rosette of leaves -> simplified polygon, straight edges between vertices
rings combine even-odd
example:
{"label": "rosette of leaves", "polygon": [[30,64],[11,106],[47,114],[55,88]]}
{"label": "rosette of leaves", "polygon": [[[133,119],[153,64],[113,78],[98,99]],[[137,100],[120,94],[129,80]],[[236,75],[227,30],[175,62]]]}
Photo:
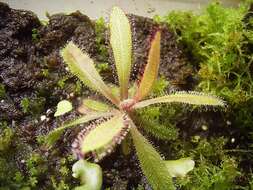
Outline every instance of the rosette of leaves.
{"label": "rosette of leaves", "polygon": [[[78,77],[86,86],[102,95],[109,100],[110,103],[99,102],[91,99],[85,99],[83,103],[86,115],[69,122],[51,132],[48,137],[48,143],[52,144],[65,129],[76,125],[94,120],[96,121],[86,126],[78,135],[72,145],[73,151],[78,159],[92,158],[97,162],[113,151],[114,147],[122,142],[128,133],[130,133],[140,164],[142,170],[148,181],[153,188],[161,190],[175,189],[172,182],[172,176],[184,175],[185,170],[191,170],[195,162],[191,161],[189,167],[179,162],[165,162],[160,155],[147,139],[141,134],[131,117],[136,109],[141,109],[151,105],[162,103],[170,103],[174,102],[205,106],[224,106],[225,104],[222,100],[217,97],[197,92],[180,92],[150,99],[147,98],[152,89],[152,87],[157,78],[160,60],[160,48],[161,32],[158,28],[154,33],[150,42],[150,46],[147,63],[144,70],[142,77],[134,91],[129,81],[132,64],[132,44],[130,24],[124,12],[119,7],[113,7],[110,17],[110,43],[113,51],[118,79],[119,87],[112,87],[104,82],[95,67],[94,62],[87,53],[82,52],[73,42],[69,42],[61,51],[61,55],[72,73]],[[181,168],[174,167],[177,163]]]}

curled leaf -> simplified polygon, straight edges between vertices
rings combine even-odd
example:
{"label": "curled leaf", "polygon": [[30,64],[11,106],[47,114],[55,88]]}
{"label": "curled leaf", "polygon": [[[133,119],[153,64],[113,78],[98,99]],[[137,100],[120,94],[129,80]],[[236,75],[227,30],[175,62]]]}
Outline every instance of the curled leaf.
{"label": "curled leaf", "polygon": [[131,64],[132,48],[132,44],[131,33],[130,24],[126,16],[123,11],[119,8],[117,7],[113,7],[110,17],[110,41],[112,48],[116,66],[119,81],[120,87],[120,91],[121,99],[127,99],[128,97],[128,86],[130,74]]}
{"label": "curled leaf", "polygon": [[72,147],[74,152],[78,158],[82,158],[88,155],[90,155],[95,158],[95,162],[103,158],[106,154],[111,152],[113,148],[116,144],[120,144],[128,132],[129,130],[129,126],[127,122],[127,117],[122,115],[123,114],[120,114],[113,117],[107,121],[100,121],[100,123],[94,123],[88,126],[80,132],[78,136],[74,142],[73,141]]}
{"label": "curled leaf", "polygon": [[184,177],[189,171],[193,170],[194,166],[195,166],[195,162],[189,157],[185,158],[183,158],[176,160],[166,160],[165,163],[167,168],[169,172],[172,177]]}
{"label": "curled leaf", "polygon": [[73,165],[72,169],[73,173],[73,177],[78,178],[79,178],[81,182],[81,186],[75,188],[75,190],[101,190],[102,186],[102,170],[100,166],[98,164],[90,163],[85,160],[79,160]]}
{"label": "curled leaf", "polygon": [[71,102],[70,102],[67,100],[63,100],[61,101],[57,104],[57,108],[55,113],[54,116],[57,117],[61,115],[63,115],[68,112],[72,110],[73,108]]}
{"label": "curled leaf", "polygon": [[146,100],[136,103],[134,106],[135,109],[142,108],[153,104],[162,103],[170,103],[174,102],[179,103],[183,103],[196,105],[211,106],[222,106],[222,107],[226,106],[226,103],[221,99],[215,96],[197,92],[187,92],[181,91],[183,92],[178,92],[174,94],[164,96],[156,98]]}
{"label": "curled leaf", "polygon": [[72,73],[76,75],[82,82],[90,88],[99,92],[102,94],[113,103],[118,106],[119,101],[117,97],[116,97],[111,93],[110,89],[103,81],[96,69],[93,61],[87,54],[82,52],[73,42],[69,42],[64,49],[61,50],[61,54],[64,60],[69,67]]}
{"label": "curled leaf", "polygon": [[136,101],[138,101],[142,99],[146,96],[148,95],[148,94],[151,90],[154,83],[157,79],[158,72],[160,61],[160,48],[161,32],[159,29],[155,34],[151,42],[151,45],[148,56],[148,61],[143,74],[139,87],[135,96]]}

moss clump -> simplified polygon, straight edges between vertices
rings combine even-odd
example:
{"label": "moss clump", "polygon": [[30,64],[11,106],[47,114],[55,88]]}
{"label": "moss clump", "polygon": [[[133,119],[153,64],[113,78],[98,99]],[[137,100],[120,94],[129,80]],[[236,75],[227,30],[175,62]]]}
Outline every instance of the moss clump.
{"label": "moss clump", "polygon": [[35,28],[33,29],[32,30],[32,41],[36,43],[37,42],[39,41],[39,37],[38,30],[39,29]]}
{"label": "moss clump", "polygon": [[206,160],[202,161],[196,168],[190,176],[189,176],[185,179],[178,179],[179,186],[183,189],[192,190],[201,190],[205,189],[206,190],[210,189],[219,190],[229,190],[234,189],[235,186],[234,181],[236,178],[240,173],[237,168],[237,165],[235,160],[231,158],[224,158],[226,159],[222,160],[218,166],[213,164]]}
{"label": "moss clump", "polygon": [[[217,189],[221,190],[238,189],[250,189],[252,186],[252,174],[249,169],[252,165],[252,154],[246,151],[252,148],[252,143],[253,121],[253,77],[253,59],[252,54],[253,40],[252,13],[249,12],[250,6],[249,1],[242,3],[238,8],[230,8],[224,7],[218,2],[211,3],[204,11],[199,14],[195,14],[191,12],[174,11],[163,17],[158,16],[154,17],[157,22],[163,22],[167,23],[169,28],[172,29],[177,36],[179,42],[183,45],[185,53],[188,55],[189,61],[195,69],[198,83],[196,90],[204,91],[213,93],[222,97],[226,100],[229,106],[228,110],[223,116],[224,123],[219,126],[230,126],[229,132],[224,132],[228,129],[219,129],[223,133],[212,138],[212,133],[208,138],[202,135],[187,136],[187,143],[185,138],[178,137],[171,145],[171,154],[177,157],[188,156],[192,156],[196,163],[196,167],[190,175],[186,178],[176,180],[181,189],[192,189],[196,190],[205,189]],[[235,137],[235,143],[230,141]],[[235,148],[230,151],[229,148]],[[214,134],[218,134],[215,130]]]}
{"label": "moss clump", "polygon": [[44,97],[37,97],[28,99],[27,97],[26,97],[21,100],[20,105],[22,109],[23,113],[28,114],[32,114],[30,115],[35,116],[41,113],[44,109],[44,108],[46,101]]}
{"label": "moss clump", "polygon": [[5,97],[6,95],[6,93],[4,85],[0,83],[0,99]]}
{"label": "moss clump", "polygon": [[22,98],[20,105],[22,109],[23,112],[26,113],[30,110],[29,109],[30,102],[28,98],[24,98],[23,100]]}
{"label": "moss clump", "polygon": [[251,70],[253,57],[251,52],[253,32],[249,27],[250,23],[250,16],[247,16],[249,7],[247,3],[241,4],[239,8],[225,8],[218,2],[210,4],[200,15],[193,14],[192,12],[173,12],[164,17],[156,17],[157,21],[168,23],[172,30],[179,36],[178,40],[185,46],[185,50],[188,54],[192,65],[198,70],[197,74],[199,79],[198,89],[205,91],[211,92],[225,98],[233,108],[236,125],[240,125],[244,127],[249,127],[253,125],[253,118],[249,116],[253,114],[252,105],[253,96],[252,91],[253,87],[252,72]]}
{"label": "moss clump", "polygon": [[209,139],[200,137],[198,142],[191,142],[189,141],[185,142],[181,139],[177,139],[171,146],[171,151],[179,157],[184,156],[188,156],[192,157],[195,161],[195,167],[191,173],[184,178],[177,178],[176,183],[180,189],[187,190],[230,190],[235,188],[235,187],[239,188],[246,187],[237,184],[237,180],[242,176],[243,176],[238,165],[238,159],[229,155],[229,154],[225,147],[227,143],[227,138],[221,137],[213,137]]}
{"label": "moss clump", "polygon": [[99,57],[100,60],[105,61],[106,61],[109,55],[108,48],[106,44],[105,33],[107,29],[107,27],[105,21],[103,17],[100,17],[100,18],[96,20],[95,27],[96,38],[95,40],[98,53]]}
{"label": "moss clump", "polygon": [[13,137],[13,130],[9,128],[5,128],[7,129],[2,130],[2,132],[0,136],[0,151],[3,151],[9,148],[11,141]]}

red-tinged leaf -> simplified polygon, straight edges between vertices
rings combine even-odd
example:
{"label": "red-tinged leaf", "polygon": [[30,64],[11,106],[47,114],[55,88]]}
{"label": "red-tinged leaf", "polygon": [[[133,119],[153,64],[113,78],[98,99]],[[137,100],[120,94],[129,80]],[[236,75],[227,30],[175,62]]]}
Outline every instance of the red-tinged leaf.
{"label": "red-tinged leaf", "polygon": [[136,101],[140,101],[141,100],[146,96],[148,95],[148,94],[151,90],[153,85],[157,78],[160,61],[160,48],[161,32],[159,29],[155,34],[151,42],[151,45],[148,56],[148,61],[144,71],[144,73],[140,83],[139,87],[135,96]]}
{"label": "red-tinged leaf", "polygon": [[121,142],[124,138],[129,130],[129,126],[127,122],[127,118],[126,115],[118,114],[112,118],[106,121],[102,121],[99,123],[93,123],[88,126],[81,131],[76,139],[72,145],[74,153],[75,153],[77,157],[82,158],[86,157],[86,156],[91,154],[95,159],[95,161],[97,161],[101,159],[108,153],[110,153],[115,145],[121,143]]}

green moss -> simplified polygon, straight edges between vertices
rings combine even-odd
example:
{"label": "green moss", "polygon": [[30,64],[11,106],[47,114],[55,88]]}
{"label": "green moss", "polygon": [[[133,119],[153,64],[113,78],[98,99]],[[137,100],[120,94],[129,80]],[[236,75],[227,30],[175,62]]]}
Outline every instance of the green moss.
{"label": "green moss", "polygon": [[98,63],[100,64],[96,64],[96,68],[98,71],[100,73],[108,71],[110,68],[108,64],[109,63]]}
{"label": "green moss", "polygon": [[253,99],[253,95],[252,91],[253,87],[252,72],[250,71],[252,67],[252,60],[253,60],[251,51],[253,32],[250,30],[252,18],[246,19],[245,15],[247,14],[249,7],[247,3],[242,3],[239,8],[224,8],[221,4],[216,2],[217,3],[211,3],[201,14],[197,15],[191,12],[183,12],[175,11],[164,17],[156,17],[157,22],[166,22],[170,27],[178,36],[178,41],[184,45],[186,53],[189,55],[191,64],[200,70],[198,70],[199,83],[197,89],[203,91],[211,92],[224,98],[232,108],[232,110],[235,120],[236,126],[247,127],[252,126],[253,122],[251,105]]}
{"label": "green moss", "polygon": [[163,77],[162,77],[157,80],[155,82],[152,88],[152,95],[158,96],[164,94],[165,91],[169,84],[169,82]]}
{"label": "green moss", "polygon": [[12,129],[10,128],[6,128],[4,129],[0,129],[1,132],[0,137],[0,151],[4,151],[8,149],[11,144],[11,143],[13,139],[14,134]]}
{"label": "green moss", "polygon": [[82,85],[81,81],[77,80],[75,84],[75,92],[78,96],[79,95],[81,94],[83,85]]}
{"label": "green moss", "polygon": [[51,179],[53,185],[53,189],[56,190],[67,190],[71,189],[68,184],[65,183],[64,180],[60,180],[60,182],[57,182],[52,176]]}
{"label": "green moss", "polygon": [[30,102],[28,98],[23,98],[21,101],[20,105],[22,109],[22,110],[24,113],[28,113],[30,104]]}
{"label": "green moss", "polygon": [[6,92],[5,87],[4,85],[0,83],[0,99],[5,97],[6,96]]}
{"label": "green moss", "polygon": [[42,69],[42,76],[47,77],[49,76],[49,70],[47,69]]}
{"label": "green moss", "polygon": [[95,40],[97,48],[98,54],[100,57],[100,59],[106,61],[109,55],[107,46],[106,45],[105,39],[105,35],[104,35],[107,28],[104,18],[100,17],[100,18],[96,20],[95,26],[95,30],[96,36]]}
{"label": "green moss", "polygon": [[234,189],[236,185],[234,183],[236,178],[240,173],[237,169],[237,165],[235,160],[231,158],[224,158],[226,159],[222,160],[219,166],[212,164],[208,161],[204,160],[196,166],[191,175],[186,178],[188,179],[178,179],[177,182],[182,189],[189,190],[204,190],[202,189],[209,190],[229,190]]}
{"label": "green moss", "polygon": [[29,186],[34,187],[36,187],[40,176],[47,172],[47,166],[44,165],[45,161],[44,161],[42,156],[41,155],[36,153],[32,153],[26,162],[26,166],[28,170],[29,175],[28,180]]}
{"label": "green moss", "polygon": [[229,155],[225,148],[227,143],[227,139],[223,137],[213,137],[209,139],[199,137],[199,142],[194,142],[184,141],[181,139],[177,139],[171,146],[171,154],[176,154],[176,157],[188,156],[192,157],[195,162],[195,168],[184,178],[177,178],[176,183],[181,189],[186,190],[229,190],[241,187],[241,186],[237,184],[239,178],[245,175],[239,170],[238,164],[238,159],[235,158]]}
{"label": "green moss", "polygon": [[250,32],[245,28],[246,23],[242,22],[244,17],[247,12],[247,6],[242,6],[239,8],[225,8],[218,3],[211,3],[201,15],[195,15],[190,12],[174,12],[163,18],[163,21],[167,22],[174,31],[176,33],[180,36],[179,41],[183,43],[187,48],[188,52],[193,55],[193,64],[201,66],[198,75],[202,78],[199,87],[204,90],[213,92],[224,97],[232,103],[238,103],[238,93],[242,94],[241,95],[240,101],[246,101],[252,97],[251,93],[252,85],[248,67],[249,67],[249,55],[244,44],[249,42],[245,37],[245,34],[250,35]]}
{"label": "green moss", "polygon": [[57,84],[62,90],[65,86],[66,82],[69,78],[69,76],[65,76],[61,78],[57,83]]}
{"label": "green moss", "polygon": [[30,114],[33,116],[35,116],[41,113],[44,109],[45,103],[46,101],[44,97],[37,97],[33,98],[23,98],[20,103],[20,105],[22,109],[23,113]]}
{"label": "green moss", "polygon": [[[178,41],[185,47],[184,51],[188,55],[189,61],[197,71],[198,85],[195,89],[212,93],[223,97],[227,102],[230,108],[224,115],[224,127],[226,126],[225,121],[230,121],[231,131],[236,130],[244,137],[243,143],[239,142],[236,147],[235,152],[244,151],[252,146],[250,134],[252,133],[253,118],[252,73],[252,34],[252,15],[247,15],[250,4],[242,3],[238,8],[226,8],[218,3],[211,3],[204,11],[197,15],[191,12],[185,12],[175,11],[164,17],[156,17],[156,22],[166,22],[177,36]],[[177,182],[181,189],[192,189],[196,190],[205,189],[250,189],[252,185],[250,176],[253,175],[246,169],[240,168],[236,165],[243,166],[244,162],[252,164],[252,153],[242,153],[232,154],[227,152],[225,147],[232,144],[227,140],[231,138],[228,134],[222,133],[226,137],[218,138],[219,137],[204,138],[198,134],[189,137],[190,142],[185,142],[184,139],[177,139],[171,146],[171,154],[177,157],[186,156],[192,156],[196,163],[196,167],[193,171],[190,176]]]}
{"label": "green moss", "polygon": [[33,28],[32,31],[32,41],[34,42],[38,42],[39,40],[39,36],[38,29],[37,28]]}

